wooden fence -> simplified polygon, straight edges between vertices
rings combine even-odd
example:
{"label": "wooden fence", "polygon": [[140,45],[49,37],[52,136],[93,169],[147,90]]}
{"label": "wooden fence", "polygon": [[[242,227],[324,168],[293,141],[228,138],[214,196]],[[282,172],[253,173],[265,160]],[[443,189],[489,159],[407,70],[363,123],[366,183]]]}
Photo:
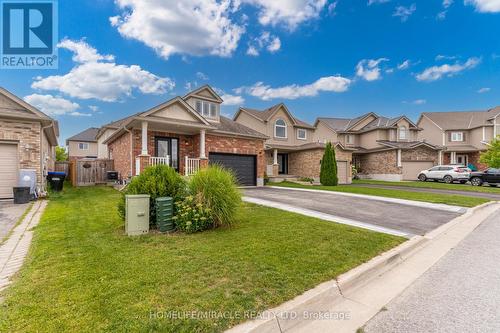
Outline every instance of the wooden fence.
{"label": "wooden fence", "polygon": [[55,163],[55,169],[54,171],[60,172],[64,172],[68,177],[70,173],[70,168],[71,162],[67,161],[58,161],[56,162]]}
{"label": "wooden fence", "polygon": [[73,186],[90,186],[98,184],[105,184],[107,181],[107,171],[114,171],[114,161],[107,159],[81,159],[71,161],[71,165],[69,175],[69,177]]}

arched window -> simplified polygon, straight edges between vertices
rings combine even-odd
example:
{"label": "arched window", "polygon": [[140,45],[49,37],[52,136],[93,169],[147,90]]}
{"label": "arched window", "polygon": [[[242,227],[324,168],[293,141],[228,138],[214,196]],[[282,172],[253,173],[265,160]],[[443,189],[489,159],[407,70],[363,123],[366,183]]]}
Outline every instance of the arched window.
{"label": "arched window", "polygon": [[275,123],[275,137],[278,138],[287,138],[287,127],[286,122],[282,119],[277,119]]}
{"label": "arched window", "polygon": [[406,140],[407,138],[407,130],[406,126],[400,126],[399,129],[399,139],[402,140]]}

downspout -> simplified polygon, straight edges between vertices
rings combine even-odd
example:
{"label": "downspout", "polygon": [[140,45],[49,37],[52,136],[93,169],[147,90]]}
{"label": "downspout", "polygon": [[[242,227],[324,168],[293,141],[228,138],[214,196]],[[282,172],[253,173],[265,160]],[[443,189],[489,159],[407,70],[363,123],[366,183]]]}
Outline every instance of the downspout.
{"label": "downspout", "polygon": [[50,125],[41,127],[40,136],[40,169],[41,183],[43,188],[45,183],[44,179],[43,170],[43,158],[44,160],[43,153],[43,134],[45,130],[46,129],[53,128],[54,124],[55,123],[51,122]]}

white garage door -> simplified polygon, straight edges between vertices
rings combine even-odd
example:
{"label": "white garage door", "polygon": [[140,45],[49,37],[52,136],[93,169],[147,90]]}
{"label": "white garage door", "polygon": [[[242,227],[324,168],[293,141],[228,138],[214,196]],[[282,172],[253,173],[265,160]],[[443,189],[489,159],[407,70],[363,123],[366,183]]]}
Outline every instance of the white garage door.
{"label": "white garage door", "polygon": [[13,197],[13,193],[12,188],[17,185],[18,169],[18,160],[17,145],[11,144],[0,143],[0,199],[11,198]]}
{"label": "white garage door", "polygon": [[338,177],[339,184],[347,184],[348,180],[348,163],[344,161],[337,161]]}
{"label": "white garage door", "polygon": [[403,180],[417,180],[419,175],[422,170],[425,170],[430,168],[434,166],[433,162],[425,161],[414,161],[410,162],[402,162],[403,176]]}

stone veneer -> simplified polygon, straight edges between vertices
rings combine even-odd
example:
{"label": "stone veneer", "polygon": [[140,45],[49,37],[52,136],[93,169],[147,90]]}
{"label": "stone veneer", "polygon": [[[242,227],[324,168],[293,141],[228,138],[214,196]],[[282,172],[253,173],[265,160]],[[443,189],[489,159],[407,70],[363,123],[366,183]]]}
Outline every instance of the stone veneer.
{"label": "stone veneer", "polygon": [[[45,190],[45,172],[53,170],[54,162],[53,149],[48,146],[49,144],[44,135],[43,140],[43,153],[41,150],[41,124],[37,122],[6,120],[0,120],[0,141],[13,142],[17,143],[19,160],[19,169],[32,169],[36,170],[37,178],[37,184],[40,190]],[[41,159],[42,153],[45,159],[43,166]]]}

